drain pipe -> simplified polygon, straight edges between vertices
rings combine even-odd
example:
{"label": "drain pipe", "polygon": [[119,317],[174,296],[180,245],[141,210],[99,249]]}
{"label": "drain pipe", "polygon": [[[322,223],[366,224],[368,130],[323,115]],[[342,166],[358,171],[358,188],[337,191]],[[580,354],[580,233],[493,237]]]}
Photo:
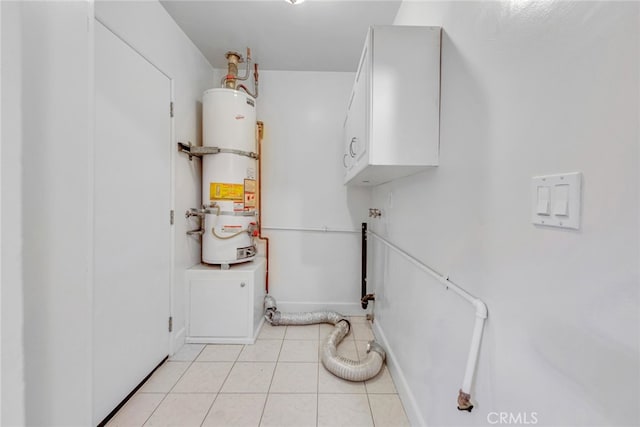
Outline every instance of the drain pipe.
{"label": "drain pipe", "polygon": [[367,223],[363,222],[361,225],[361,301],[361,306],[363,310],[367,309],[369,301],[375,301],[375,293],[367,293],[367,229]]}
{"label": "drain pipe", "polygon": [[470,392],[477,362],[484,325],[485,321],[488,316],[487,308],[484,302],[476,298],[472,303],[476,309],[476,317],[473,334],[465,371],[462,388],[459,390],[458,403],[458,409],[462,411],[465,410],[469,412],[474,408],[470,401],[471,397]]}
{"label": "drain pipe", "polygon": [[265,284],[265,293],[269,294],[269,262],[270,258],[269,251],[269,238],[262,234],[262,172],[263,168],[262,159],[262,145],[264,134],[264,121],[257,121],[258,169],[258,189],[257,194],[258,212],[258,239],[264,241],[266,263]]}
{"label": "drain pipe", "polygon": [[416,258],[371,230],[367,232],[385,245],[394,250],[420,269],[433,277],[448,290],[452,291],[474,306],[476,312],[474,328],[462,386],[458,395],[458,410],[471,412],[473,405],[471,402],[471,389],[476,367],[481,341],[485,321],[488,316],[488,311],[485,303],[478,298],[473,296],[463,289],[435,270],[424,264]]}
{"label": "drain pipe", "polygon": [[355,361],[344,357],[337,354],[337,347],[350,330],[350,323],[346,317],[336,312],[326,311],[295,313],[282,313],[277,310],[275,298],[267,294],[264,299],[265,319],[274,326],[283,325],[306,325],[324,323],[334,324],[334,329],[324,341],[321,353],[321,362],[328,371],[341,378],[351,381],[363,381],[374,377],[379,373],[386,357],[386,353],[381,346],[374,341],[370,341],[367,348],[367,357],[361,361]]}

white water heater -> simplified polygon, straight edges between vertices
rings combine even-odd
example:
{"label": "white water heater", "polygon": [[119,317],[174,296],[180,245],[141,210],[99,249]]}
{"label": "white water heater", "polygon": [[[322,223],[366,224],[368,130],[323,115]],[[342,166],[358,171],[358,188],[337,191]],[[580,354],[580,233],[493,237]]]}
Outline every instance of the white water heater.
{"label": "white water heater", "polygon": [[202,202],[204,206],[204,230],[202,238],[202,259],[203,263],[226,265],[254,260],[256,253],[255,237],[257,233],[256,205],[257,151],[255,99],[246,93],[233,89],[217,88],[205,91],[203,97],[203,147],[217,147],[217,154],[203,156]]}

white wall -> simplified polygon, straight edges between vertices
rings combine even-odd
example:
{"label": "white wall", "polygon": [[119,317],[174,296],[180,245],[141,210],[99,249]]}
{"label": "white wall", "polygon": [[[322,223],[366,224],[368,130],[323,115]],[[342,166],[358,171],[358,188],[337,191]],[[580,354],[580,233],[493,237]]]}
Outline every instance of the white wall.
{"label": "white wall", "polygon": [[[487,425],[490,411],[537,414],[538,425],[638,425],[639,376],[638,119],[639,7],[638,3],[580,2],[403,2],[394,23],[402,25],[435,25],[444,27],[442,53],[441,166],[423,173],[375,188],[373,205],[384,210],[382,219],[372,222],[375,230],[486,302],[489,312],[472,400],[477,404],[472,413],[458,412],[454,403],[462,380],[473,322],[473,309],[397,256],[375,245],[373,272],[377,295],[376,310],[378,332],[385,336],[393,357],[390,363],[413,424],[444,425]],[[533,226],[530,222],[530,178],[534,175],[582,171],[583,175],[583,220],[579,232]]]}
{"label": "white wall", "polygon": [[[263,226],[342,229],[359,231],[361,222],[366,219],[366,209],[370,195],[368,190],[347,188],[342,183],[342,148],[340,144],[348,99],[355,73],[270,71],[260,71],[260,94],[257,101],[257,115],[265,124],[265,135],[263,143]],[[270,238],[270,279],[269,292],[277,299],[279,308],[284,311],[307,310],[322,308],[362,314],[359,304],[360,294],[360,233],[311,232],[264,230],[263,234]]]}
{"label": "white wall", "polygon": [[90,29],[87,24],[92,12],[90,4],[79,2],[24,2],[22,8],[22,169],[22,206],[24,322],[26,397],[26,425],[89,425],[91,420],[91,297],[90,192],[91,120],[92,115],[91,82]]}
{"label": "white wall", "polygon": [[[92,421],[92,224],[93,58],[93,4],[85,2],[40,2],[2,3],[3,123],[11,123],[2,129],[2,283],[2,344],[3,425],[90,425]],[[200,93],[212,84],[212,69],[158,3],[97,4],[100,18],[174,79],[175,115],[175,135],[177,140],[199,141]],[[177,220],[175,229],[176,237],[174,311],[178,328],[184,324],[184,289],[182,271],[199,260],[199,245],[185,237],[186,224]],[[199,178],[198,165],[175,155],[175,207],[178,213],[196,204]],[[21,348],[22,318],[24,322],[24,353]],[[24,354],[24,372],[20,365]]]}
{"label": "white wall", "polygon": [[[197,49],[158,2],[139,1],[125,2],[99,1],[96,5],[96,18],[104,24],[174,80],[174,131],[176,143],[189,141],[201,146],[201,99],[203,91],[213,86],[213,70],[202,54]],[[185,234],[187,230],[195,229],[199,226],[195,220],[185,221],[184,214],[185,210],[200,206],[201,164],[197,158],[190,162],[187,156],[176,152],[174,158],[175,189],[174,193],[175,219],[174,235],[175,243],[174,285],[172,295],[172,312],[174,319],[173,350],[177,350],[184,341],[185,311],[185,288],[184,273],[186,269],[200,262],[200,243],[198,238],[190,237]]]}
{"label": "white wall", "polygon": [[0,147],[1,168],[0,189],[2,246],[0,262],[1,266],[1,351],[1,412],[0,425],[23,425],[25,417],[24,397],[23,326],[22,259],[22,164],[22,128],[21,71],[22,65],[21,42],[21,4],[16,2],[0,2],[1,22],[1,89],[2,93],[1,116],[2,143]]}

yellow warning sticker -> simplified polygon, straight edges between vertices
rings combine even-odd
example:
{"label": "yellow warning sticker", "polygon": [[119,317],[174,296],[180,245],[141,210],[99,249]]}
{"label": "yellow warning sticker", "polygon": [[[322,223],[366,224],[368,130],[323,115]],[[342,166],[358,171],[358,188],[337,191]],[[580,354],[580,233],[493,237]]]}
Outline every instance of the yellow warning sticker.
{"label": "yellow warning sticker", "polygon": [[210,182],[210,200],[233,200],[244,201],[244,184],[220,183],[216,183]]}

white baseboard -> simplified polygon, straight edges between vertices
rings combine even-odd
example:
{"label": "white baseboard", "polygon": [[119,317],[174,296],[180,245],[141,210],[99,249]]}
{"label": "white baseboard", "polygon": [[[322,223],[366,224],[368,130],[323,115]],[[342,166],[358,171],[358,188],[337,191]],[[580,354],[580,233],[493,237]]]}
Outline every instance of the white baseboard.
{"label": "white baseboard", "polygon": [[186,337],[185,342],[189,344],[254,344],[258,336],[265,321],[264,317],[261,315],[257,328],[253,331],[253,335],[250,336],[238,337]]}
{"label": "white baseboard", "polygon": [[185,343],[186,331],[184,327],[178,331],[172,334],[171,339],[170,348],[170,352],[169,356],[173,356]]}
{"label": "white baseboard", "polygon": [[254,334],[252,338],[253,340],[252,345],[256,341],[258,337],[265,322],[265,320],[264,316],[260,316],[260,321],[257,327],[254,331]]}
{"label": "white baseboard", "polygon": [[277,307],[280,312],[300,312],[323,311],[334,311],[347,316],[366,316],[367,311],[362,309],[360,303],[345,303],[329,302],[325,303],[309,302],[299,302],[277,301]]}
{"label": "white baseboard", "polygon": [[398,393],[410,422],[411,426],[425,426],[427,425],[420,412],[419,407],[414,396],[409,387],[405,376],[401,368],[397,362],[394,351],[390,346],[383,331],[380,326],[379,322],[373,322],[373,331],[376,338],[383,347],[386,353],[386,363],[397,389]]}
{"label": "white baseboard", "polygon": [[256,339],[252,338],[242,337],[238,338],[230,337],[186,337],[186,343],[191,344],[254,344]]}

